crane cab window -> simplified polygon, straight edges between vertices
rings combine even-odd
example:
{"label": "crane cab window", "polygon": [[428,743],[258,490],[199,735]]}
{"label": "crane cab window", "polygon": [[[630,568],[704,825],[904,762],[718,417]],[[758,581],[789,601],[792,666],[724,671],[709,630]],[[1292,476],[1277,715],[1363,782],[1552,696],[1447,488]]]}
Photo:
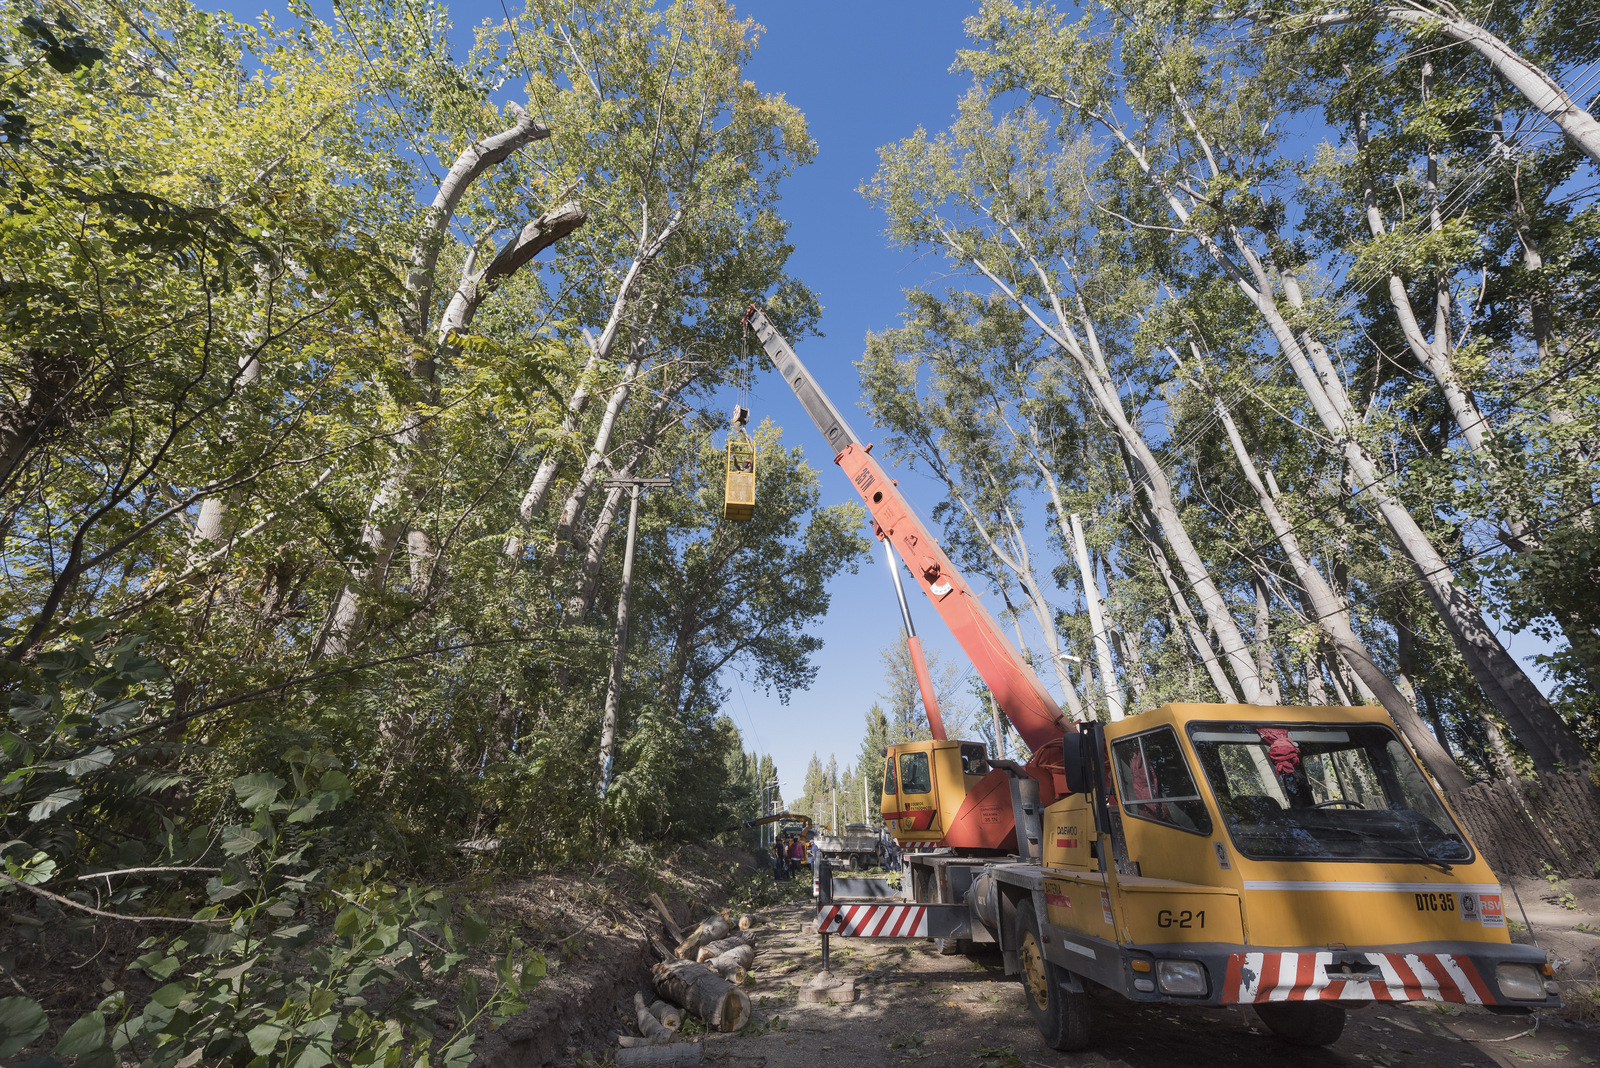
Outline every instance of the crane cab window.
{"label": "crane cab window", "polygon": [[923,794],[932,792],[931,773],[928,753],[902,753],[899,758],[899,768],[902,794]]}
{"label": "crane cab window", "polygon": [[1126,815],[1167,825],[1192,833],[1208,835],[1212,827],[1211,819],[1185,760],[1175,733],[1169,726],[1117,741],[1112,747],[1119,799]]}
{"label": "crane cab window", "polygon": [[986,747],[979,743],[960,743],[960,756],[963,774],[970,776],[979,776],[986,775],[991,769],[987,759]]}
{"label": "crane cab window", "polygon": [[1335,861],[1412,861],[1429,864],[1470,862],[1473,851],[1404,746],[1388,728],[1377,723],[1345,724],[1262,723],[1252,722],[1190,723],[1189,737],[1216,798],[1230,836],[1243,855],[1256,859],[1309,859]]}
{"label": "crane cab window", "polygon": [[885,759],[884,770],[883,794],[888,795],[897,794],[896,776],[894,759]]}

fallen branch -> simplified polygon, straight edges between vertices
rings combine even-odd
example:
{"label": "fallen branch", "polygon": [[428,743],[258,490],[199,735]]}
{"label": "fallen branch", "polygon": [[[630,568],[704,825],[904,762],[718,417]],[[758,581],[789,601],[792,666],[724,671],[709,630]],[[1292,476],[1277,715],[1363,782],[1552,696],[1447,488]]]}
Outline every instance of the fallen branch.
{"label": "fallen branch", "polygon": [[676,1041],[677,1037],[674,1029],[667,1028],[652,1012],[641,993],[635,992],[633,1000],[637,1025],[644,1038],[653,1044],[664,1044]]}
{"label": "fallen branch", "polygon": [[145,867],[129,868],[93,873],[76,877],[74,881],[90,881],[98,879],[131,874],[184,872],[199,873],[220,873],[222,869],[214,867],[174,866],[157,866],[155,867]]}
{"label": "fallen branch", "polygon": [[674,944],[680,943],[685,939],[681,929],[676,922],[670,911],[658,894],[652,892],[647,899],[662,919],[668,935]]}
{"label": "fallen branch", "polygon": [[638,1066],[655,1066],[659,1068],[689,1068],[702,1064],[703,1048],[699,1043],[677,1043],[672,1045],[637,1048],[624,1048],[618,1050],[615,1063],[620,1068],[634,1068]]}
{"label": "fallen branch", "polygon": [[232,921],[221,919],[192,919],[176,917],[152,916],[139,916],[107,912],[78,903],[60,895],[55,894],[1,872],[0,879],[20,887],[34,894],[70,908],[102,918],[137,923],[172,923],[188,925],[225,925]]}

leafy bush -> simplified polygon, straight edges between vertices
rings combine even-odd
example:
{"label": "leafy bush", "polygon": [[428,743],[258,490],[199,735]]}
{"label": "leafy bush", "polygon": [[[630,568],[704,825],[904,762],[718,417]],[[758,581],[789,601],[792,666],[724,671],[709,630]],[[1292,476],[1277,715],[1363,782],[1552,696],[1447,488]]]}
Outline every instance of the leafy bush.
{"label": "leafy bush", "polygon": [[[476,1026],[484,1018],[497,1025],[527,1007],[522,997],[545,976],[545,960],[512,937],[496,961],[490,989],[466,965],[469,950],[491,935],[484,921],[438,890],[390,883],[374,863],[325,870],[309,866],[321,819],[350,797],[349,782],[329,755],[293,750],[284,759],[288,779],[264,771],[237,778],[232,787],[249,821],[226,824],[213,836],[167,835],[170,850],[144,879],[165,869],[207,873],[203,906],[187,917],[180,934],[148,938],[134,967],[159,984],[137,1012],[124,990],[113,993],[66,1029],[49,1054],[25,1063],[43,1068],[73,1056],[79,1068],[105,1068],[130,1062],[149,1068],[228,1064],[251,1068],[315,1068],[336,1062],[354,1065],[468,1065]],[[48,1028],[43,1009],[30,998],[0,1000],[0,1056],[17,1052],[36,1042]],[[38,854],[13,877],[42,890],[53,868]],[[438,1000],[447,986],[458,992],[452,1008]],[[88,908],[58,896],[67,907]]]}

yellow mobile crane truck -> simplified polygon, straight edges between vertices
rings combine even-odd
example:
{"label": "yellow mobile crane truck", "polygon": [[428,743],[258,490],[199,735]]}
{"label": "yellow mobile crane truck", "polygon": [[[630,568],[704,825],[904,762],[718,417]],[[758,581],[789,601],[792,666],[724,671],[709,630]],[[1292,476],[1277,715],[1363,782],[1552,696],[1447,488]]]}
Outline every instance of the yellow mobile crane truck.
{"label": "yellow mobile crane truck", "polygon": [[1175,703],[1107,724],[1071,722],[1058,708],[887,474],[758,307],[745,313],[768,357],[816,424],[871,514],[878,537],[891,543],[1033,753],[1025,764],[991,758],[983,743],[948,739],[926,692],[933,740],[888,747],[881,812],[906,852],[904,890],[895,896],[882,881],[840,878],[819,864],[817,925],[827,957],[827,937],[933,937],[946,952],[996,943],[1008,974],[1019,974],[1034,1021],[1052,1048],[1079,1049],[1090,1041],[1090,998],[1107,994],[1174,1005],[1250,1005],[1270,1031],[1294,1044],[1326,1045],[1342,1032],[1346,1010],[1379,1001],[1442,1001],[1516,1012],[1558,1004],[1544,952],[1509,941],[1503,894],[1496,875],[1381,707],[1298,707]]}

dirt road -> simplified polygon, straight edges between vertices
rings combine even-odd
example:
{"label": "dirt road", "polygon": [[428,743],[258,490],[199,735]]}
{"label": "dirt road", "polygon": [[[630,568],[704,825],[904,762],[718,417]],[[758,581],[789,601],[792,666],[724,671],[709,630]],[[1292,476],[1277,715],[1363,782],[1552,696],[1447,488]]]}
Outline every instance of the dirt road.
{"label": "dirt road", "polygon": [[1522,1067],[1531,1062],[1576,1066],[1600,1064],[1600,1031],[1553,1020],[1524,1017],[1503,1017],[1455,1006],[1376,1006],[1350,1015],[1343,1037],[1330,1048],[1310,1050],[1277,1042],[1246,1010],[1139,1007],[1112,997],[1095,1001],[1096,1042],[1090,1051],[1062,1054],[1044,1046],[1027,1013],[1019,983],[1003,975],[998,954],[975,959],[939,956],[928,941],[834,939],[833,970],[855,979],[860,993],[854,1005],[800,1005],[797,988],[820,967],[818,937],[810,926],[814,911],[797,905],[772,912],[779,924],[767,929],[748,991],[756,1008],[756,1023],[743,1034],[707,1036],[707,1061],[732,1066],[858,1068],[880,1065],[916,1065],[928,1068],[1019,1068],[1023,1066],[1127,1065],[1136,1068],[1192,1068],[1196,1065],[1382,1066],[1388,1068]]}

